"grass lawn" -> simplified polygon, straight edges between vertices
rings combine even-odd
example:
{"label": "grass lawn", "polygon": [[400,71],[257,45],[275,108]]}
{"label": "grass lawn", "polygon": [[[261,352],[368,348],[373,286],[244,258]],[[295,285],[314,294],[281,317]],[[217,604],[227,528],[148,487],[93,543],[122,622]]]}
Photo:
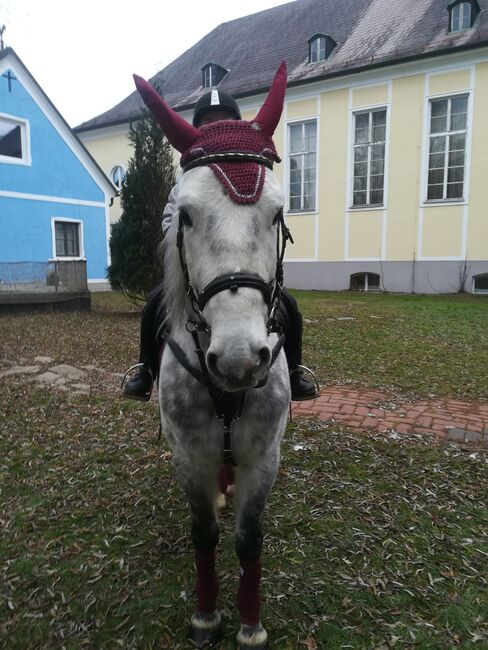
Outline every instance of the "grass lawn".
{"label": "grass lawn", "polygon": [[[298,420],[290,424],[284,444],[282,467],[266,513],[263,586],[263,618],[273,648],[286,650],[357,648],[488,648],[488,448],[435,445],[428,439],[359,433],[326,423]],[[0,647],[9,649],[52,648],[186,648],[186,626],[193,604],[193,572],[188,510],[174,476],[166,442],[157,440],[156,405],[120,401],[112,384],[95,383],[90,398],[39,387],[21,377],[0,379]],[[302,292],[297,294],[305,319],[305,362],[318,370],[321,381],[379,388],[406,396],[449,396],[487,400],[487,301],[468,296],[434,297],[333,294]],[[36,355],[51,355],[55,363],[90,364],[118,373],[136,359],[139,314],[118,296],[96,294],[92,314],[1,317],[0,370],[17,363],[31,364]],[[234,604],[238,578],[232,535],[232,507],[223,513],[219,565],[221,583],[220,602],[227,634],[221,649],[233,649],[238,620]]]}

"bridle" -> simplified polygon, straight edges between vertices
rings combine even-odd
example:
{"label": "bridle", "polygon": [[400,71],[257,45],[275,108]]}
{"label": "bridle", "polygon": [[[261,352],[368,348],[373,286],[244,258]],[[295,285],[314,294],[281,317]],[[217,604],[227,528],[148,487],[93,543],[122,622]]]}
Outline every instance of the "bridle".
{"label": "bridle", "polygon": [[[166,343],[182,366],[196,379],[207,387],[219,420],[223,422],[224,432],[223,464],[234,464],[231,448],[231,426],[241,415],[245,399],[246,391],[231,393],[220,389],[212,381],[206,364],[205,355],[200,344],[198,332],[210,333],[210,326],[206,320],[203,311],[209,300],[222,291],[230,290],[233,294],[243,287],[260,290],[268,309],[266,329],[268,334],[277,333],[278,339],[272,351],[270,363],[263,379],[255,388],[262,387],[267,381],[271,367],[278,356],[284,342],[282,328],[276,317],[284,280],[283,263],[287,241],[293,243],[293,239],[284,221],[283,210],[279,210],[272,223],[277,225],[276,249],[277,259],[274,279],[268,282],[255,273],[238,271],[221,275],[215,278],[199,291],[193,287],[184,253],[184,221],[180,212],[179,216],[176,243],[185,284],[185,290],[190,300],[195,317],[187,319],[186,328],[192,336],[200,367],[200,371],[192,365],[184,351],[170,335],[166,339]],[[220,162],[238,161],[247,162],[258,162],[272,169],[272,162],[269,158],[245,153],[212,154],[212,160],[207,156],[202,156],[184,168],[184,172],[191,168],[210,164],[217,154]]]}

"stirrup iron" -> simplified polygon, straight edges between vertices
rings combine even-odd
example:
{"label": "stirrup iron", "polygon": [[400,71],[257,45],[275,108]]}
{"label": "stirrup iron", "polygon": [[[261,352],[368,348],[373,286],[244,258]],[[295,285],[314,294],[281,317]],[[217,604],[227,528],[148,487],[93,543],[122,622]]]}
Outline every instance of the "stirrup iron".
{"label": "stirrup iron", "polygon": [[144,368],[150,375],[153,382],[154,384],[154,379],[153,374],[151,369],[147,367],[144,363],[137,363],[129,368],[125,373],[122,379],[120,388],[123,390],[124,385],[126,381],[128,375],[135,369],[140,368]]}

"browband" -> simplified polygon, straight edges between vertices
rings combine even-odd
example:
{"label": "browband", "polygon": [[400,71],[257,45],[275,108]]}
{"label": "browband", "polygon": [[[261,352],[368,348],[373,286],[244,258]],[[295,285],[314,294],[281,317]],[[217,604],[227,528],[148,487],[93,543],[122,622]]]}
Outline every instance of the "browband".
{"label": "browband", "polygon": [[202,166],[214,163],[223,162],[253,162],[264,165],[270,169],[273,169],[273,160],[263,155],[244,152],[227,152],[223,153],[213,153],[198,157],[182,167],[184,172],[198,166]]}

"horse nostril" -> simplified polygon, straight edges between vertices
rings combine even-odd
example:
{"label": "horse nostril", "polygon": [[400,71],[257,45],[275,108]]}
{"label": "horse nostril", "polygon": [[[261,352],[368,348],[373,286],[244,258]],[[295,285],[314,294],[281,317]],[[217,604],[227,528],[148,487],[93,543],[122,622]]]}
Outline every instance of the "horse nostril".
{"label": "horse nostril", "polygon": [[259,356],[260,360],[259,366],[260,368],[264,368],[268,366],[270,362],[271,358],[271,352],[269,347],[268,346],[264,346],[259,352]]}

